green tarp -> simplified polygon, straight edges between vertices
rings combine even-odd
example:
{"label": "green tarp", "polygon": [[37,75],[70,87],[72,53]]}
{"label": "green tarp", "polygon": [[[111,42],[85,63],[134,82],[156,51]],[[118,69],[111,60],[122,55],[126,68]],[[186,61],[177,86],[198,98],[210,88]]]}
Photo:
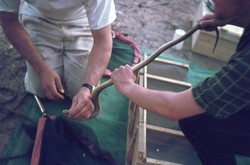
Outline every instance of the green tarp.
{"label": "green tarp", "polygon": [[[82,122],[80,122],[68,119],[68,123],[77,127],[83,128],[83,132],[101,151],[109,153],[117,163],[121,164],[125,164],[126,142],[128,99],[120,94],[113,85],[103,90],[99,96],[99,100],[102,107],[102,113],[95,118]],[[30,165],[31,152],[33,145],[34,139],[30,138],[24,130],[22,124],[33,125],[26,119],[20,119],[20,126],[16,128],[11,137],[7,146],[1,156],[13,156],[28,152],[30,153],[19,158],[2,160],[0,162],[1,165]],[[131,45],[132,40],[128,43],[125,41],[115,37],[113,47],[112,57],[108,67],[111,71],[121,65],[130,64],[131,66],[134,62],[135,54],[134,55],[135,45]],[[77,143],[77,141],[72,140],[72,142],[67,149],[68,154],[64,156],[64,161],[68,165],[86,164],[91,165],[103,164],[102,160],[98,159],[89,153],[87,149]],[[38,123],[38,120],[41,116],[41,112],[33,96],[34,95],[28,95],[21,105],[22,112],[29,117],[34,118]],[[69,99],[62,102],[57,102],[46,100],[42,100],[42,102],[49,115],[55,115],[59,116],[62,115],[62,110],[70,108],[71,102]],[[109,76],[103,76],[101,83],[108,80]],[[89,133],[84,132],[85,130]]]}
{"label": "green tarp", "polygon": [[[109,153],[118,163],[122,165],[125,164],[126,146],[126,139],[128,112],[127,113],[129,100],[120,94],[113,85],[101,91],[99,98],[103,112],[95,118],[87,121],[81,122],[71,120],[67,120],[72,126],[81,127],[84,135],[92,140],[101,151]],[[22,124],[33,125],[26,119],[21,117],[20,126],[17,127],[13,133],[2,155],[9,156],[18,155],[22,153],[29,153],[23,156],[13,159],[0,160],[0,165],[29,165],[30,163],[31,153],[33,145],[33,141],[24,131]],[[86,147],[82,146],[76,141],[72,140],[65,152],[68,153],[61,159],[68,165],[77,165],[81,164],[92,165],[103,165],[102,159],[98,159],[89,153]],[[115,39],[112,57],[108,69],[112,70],[127,63],[132,65],[134,58],[134,48],[130,45]],[[194,85],[201,81],[203,79],[213,74],[216,71],[209,70],[200,66],[191,63],[185,59],[167,55],[163,53],[159,58],[185,63],[191,65],[187,75],[187,81]],[[41,116],[40,110],[33,96],[29,94],[21,105],[22,112],[37,121]],[[43,104],[49,115],[53,114],[57,115],[61,115],[62,110],[70,108],[71,101],[67,100],[63,102],[55,102],[47,100],[42,100]],[[237,157],[238,164],[245,164],[249,163],[249,159],[245,159],[244,157]],[[109,79],[109,76],[104,76],[101,81],[103,82]],[[153,51],[143,50],[145,52],[150,55]],[[87,129],[87,133],[83,131]]]}

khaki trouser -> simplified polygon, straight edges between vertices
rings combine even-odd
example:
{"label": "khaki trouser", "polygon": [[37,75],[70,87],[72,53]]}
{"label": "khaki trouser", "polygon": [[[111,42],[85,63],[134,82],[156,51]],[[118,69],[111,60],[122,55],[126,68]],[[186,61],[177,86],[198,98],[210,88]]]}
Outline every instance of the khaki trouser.
{"label": "khaki trouser", "polygon": [[[22,15],[22,20],[23,24],[31,38],[33,42],[43,58],[50,68],[57,72],[60,77],[64,87],[65,94],[72,98],[79,90],[83,81],[83,77],[87,66],[89,54],[93,44],[93,39],[86,19],[86,25],[80,26],[62,25],[56,24],[48,20],[41,18],[37,18],[32,16]],[[24,81],[26,90],[32,94],[36,94],[41,97],[44,97],[44,94],[41,88],[38,75],[37,74],[32,67],[27,61],[27,70]]]}

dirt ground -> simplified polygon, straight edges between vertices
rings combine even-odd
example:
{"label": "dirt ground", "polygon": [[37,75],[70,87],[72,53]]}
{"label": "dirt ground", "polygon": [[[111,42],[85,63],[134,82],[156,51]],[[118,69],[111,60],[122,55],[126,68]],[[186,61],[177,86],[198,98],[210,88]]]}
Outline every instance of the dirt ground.
{"label": "dirt ground", "polygon": [[[125,35],[129,38],[135,41],[139,48],[155,50],[163,44],[173,39],[174,29],[180,28],[186,31],[192,27],[192,22],[201,0],[128,0],[124,1],[120,0],[115,0],[117,13],[117,19],[113,24],[113,30],[121,33]],[[18,123],[18,117],[11,113],[6,112],[2,107],[14,110],[18,112],[20,111],[18,107],[22,99],[26,93],[23,84],[24,74],[26,69],[25,62],[5,38],[1,30],[0,33],[0,108],[0,154],[8,140],[10,134]],[[172,55],[176,55],[190,60],[195,63],[208,67],[215,68],[219,68],[225,63],[191,52],[191,37],[184,42],[183,50],[177,50],[171,48],[167,51]],[[12,93],[5,89],[11,89],[17,97],[12,101],[6,102],[7,99],[12,97]]]}

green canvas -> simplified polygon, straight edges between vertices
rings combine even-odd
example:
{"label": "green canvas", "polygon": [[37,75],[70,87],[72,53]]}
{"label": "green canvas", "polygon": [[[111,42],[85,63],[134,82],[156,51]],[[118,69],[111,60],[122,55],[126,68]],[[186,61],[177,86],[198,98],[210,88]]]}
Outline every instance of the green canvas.
{"label": "green canvas", "polygon": [[[117,91],[113,85],[103,90],[99,96],[99,100],[103,111],[95,118],[82,122],[71,120],[66,117],[63,118],[74,128],[81,128],[82,136],[85,136],[90,139],[101,152],[109,153],[118,164],[125,164],[126,147],[127,115],[128,105],[129,101]],[[13,132],[8,144],[2,154],[5,157],[23,154],[26,155],[11,159],[0,160],[0,165],[30,165],[31,153],[33,147],[34,139],[30,138],[24,130],[22,125],[35,125],[26,120],[28,119],[21,118],[19,127]],[[133,65],[135,55],[133,46],[123,41],[119,40],[119,38],[114,38],[112,56],[109,64],[108,69],[112,70],[122,65],[128,64]],[[103,164],[102,160],[97,158],[90,154],[85,146],[80,146],[76,140],[73,140],[67,150],[70,156],[64,155],[64,163],[68,165],[85,164],[89,164],[94,165]],[[34,119],[38,122],[38,120],[41,116],[40,110],[33,96],[29,94],[22,103],[21,108],[25,115]],[[62,111],[69,108],[72,100],[68,99],[62,102],[58,102],[46,100],[41,100],[44,106],[49,115],[62,116]],[[109,76],[103,76],[101,83],[108,80]]]}

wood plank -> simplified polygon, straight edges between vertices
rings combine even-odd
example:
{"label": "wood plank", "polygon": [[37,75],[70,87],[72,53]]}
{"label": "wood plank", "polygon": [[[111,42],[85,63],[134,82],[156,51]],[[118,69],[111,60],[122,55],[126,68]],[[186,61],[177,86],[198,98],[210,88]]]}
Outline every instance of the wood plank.
{"label": "wood plank", "polygon": [[146,127],[148,129],[155,130],[156,131],[165,133],[174,135],[184,137],[184,134],[180,131],[167,128],[155,126],[153,125],[147,124]]}
{"label": "wood plank", "polygon": [[130,162],[133,158],[132,158],[134,154],[136,146],[135,147],[136,139],[138,138],[137,136],[138,128],[135,127],[133,130],[133,133],[129,141],[128,142],[127,146],[128,150],[127,148],[126,160]]}
{"label": "wood plank", "polygon": [[179,62],[169,60],[158,58],[157,58],[153,61],[158,62],[166,64],[173,65],[187,69],[189,69],[189,65],[187,64],[186,64]]}
{"label": "wood plank", "polygon": [[137,106],[137,110],[136,108],[135,111],[134,110],[133,115],[131,115],[130,119],[127,119],[131,122],[128,123],[127,134],[129,135],[128,139],[129,138],[133,135],[134,129],[138,128],[137,127],[138,122],[139,123],[143,123],[145,122],[144,111],[141,107]]}
{"label": "wood plank", "polygon": [[183,165],[181,164],[175,163],[166,161],[162,161],[157,159],[149,158],[147,157],[146,161],[146,165]]}
{"label": "wood plank", "polygon": [[141,164],[141,163],[146,161],[146,128],[145,123],[139,123],[138,126],[138,134],[136,138],[134,154],[133,155],[132,160],[131,162],[127,161],[130,159],[126,158],[126,164],[138,165]]}
{"label": "wood plank", "polygon": [[167,78],[159,76],[148,74],[145,76],[148,78],[154,79],[160,81],[171,83],[176,85],[183,86],[190,88],[192,86],[191,83],[186,82],[173,79],[169,78]]}
{"label": "wood plank", "polygon": [[184,66],[171,64],[167,64],[164,62],[160,62],[155,60],[148,64],[147,69],[147,73],[153,75],[169,78],[176,79],[176,80],[185,81],[187,80],[188,66],[187,64],[187,67],[184,67],[185,64],[182,65]]}

